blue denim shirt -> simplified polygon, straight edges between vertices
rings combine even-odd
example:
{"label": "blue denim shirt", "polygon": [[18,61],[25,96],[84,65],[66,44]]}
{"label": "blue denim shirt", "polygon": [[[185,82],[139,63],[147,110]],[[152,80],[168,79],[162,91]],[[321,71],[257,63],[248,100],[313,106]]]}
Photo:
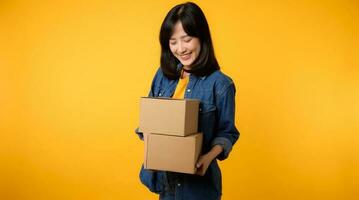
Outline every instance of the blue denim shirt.
{"label": "blue denim shirt", "polygon": [[[200,100],[198,130],[203,133],[203,143],[202,154],[208,153],[214,145],[221,145],[223,148],[223,152],[217,156],[217,160],[223,160],[227,158],[233,146],[239,138],[239,133],[235,125],[235,87],[232,79],[218,70],[207,76],[199,77],[191,74],[189,78],[190,79],[185,92],[185,98]],[[143,184],[147,186],[149,190],[158,194],[163,197],[171,195],[173,199],[194,200],[211,200],[220,199],[222,192],[222,188],[221,173],[216,159],[214,159],[209,166],[204,176],[186,174],[151,170],[144,169],[142,164],[140,175],[140,179]],[[166,78],[162,72],[160,67],[154,77],[149,94],[150,97],[171,97],[174,93],[178,80],[173,80]],[[142,140],[144,135],[136,129],[136,132]]]}

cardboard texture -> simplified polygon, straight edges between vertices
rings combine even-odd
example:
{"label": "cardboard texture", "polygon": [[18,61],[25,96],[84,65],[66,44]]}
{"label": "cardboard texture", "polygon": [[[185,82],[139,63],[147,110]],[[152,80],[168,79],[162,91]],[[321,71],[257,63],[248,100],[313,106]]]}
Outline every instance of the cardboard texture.
{"label": "cardboard texture", "polygon": [[156,98],[142,97],[140,100],[140,114],[139,131],[145,133],[151,133],[164,134],[176,136],[187,136],[192,134],[197,133],[198,119],[199,100],[191,99],[182,99],[160,98]]}
{"label": "cardboard texture", "polygon": [[145,151],[144,168],[147,169],[168,171],[186,173],[191,174],[195,174],[197,168],[195,166],[201,152],[203,137],[202,133],[197,133],[186,137],[174,136],[162,135],[156,134],[144,133]]}

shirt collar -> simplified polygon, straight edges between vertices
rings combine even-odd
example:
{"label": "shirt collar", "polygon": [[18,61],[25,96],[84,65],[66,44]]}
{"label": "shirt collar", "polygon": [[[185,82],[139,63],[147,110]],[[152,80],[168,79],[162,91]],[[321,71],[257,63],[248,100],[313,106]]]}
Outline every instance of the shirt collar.
{"label": "shirt collar", "polygon": [[[178,71],[182,70],[183,66],[183,64],[182,63],[178,63],[177,66],[177,71]],[[203,80],[207,77],[205,76],[199,76],[198,78],[202,79]]]}

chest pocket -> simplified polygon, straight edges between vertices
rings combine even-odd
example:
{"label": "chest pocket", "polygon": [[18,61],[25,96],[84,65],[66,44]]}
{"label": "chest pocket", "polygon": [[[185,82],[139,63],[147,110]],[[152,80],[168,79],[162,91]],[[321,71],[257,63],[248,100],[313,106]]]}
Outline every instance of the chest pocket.
{"label": "chest pocket", "polygon": [[156,85],[153,87],[154,91],[154,97],[171,97],[171,95],[172,95],[174,91],[174,87],[176,86],[175,82],[172,82],[168,83],[162,83],[158,85]]}
{"label": "chest pocket", "polygon": [[161,97],[166,96],[165,94],[166,88],[165,88],[155,85],[153,88],[153,94],[154,96],[152,97]]}

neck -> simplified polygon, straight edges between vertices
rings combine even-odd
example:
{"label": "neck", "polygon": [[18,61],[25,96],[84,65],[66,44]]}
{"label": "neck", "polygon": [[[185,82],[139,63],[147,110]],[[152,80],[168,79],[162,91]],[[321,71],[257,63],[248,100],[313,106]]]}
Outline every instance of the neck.
{"label": "neck", "polygon": [[192,69],[191,68],[190,66],[185,65],[184,64],[183,69],[188,70]]}
{"label": "neck", "polygon": [[182,76],[181,74],[182,78],[185,78],[191,74],[187,72],[183,70],[182,70]]}

